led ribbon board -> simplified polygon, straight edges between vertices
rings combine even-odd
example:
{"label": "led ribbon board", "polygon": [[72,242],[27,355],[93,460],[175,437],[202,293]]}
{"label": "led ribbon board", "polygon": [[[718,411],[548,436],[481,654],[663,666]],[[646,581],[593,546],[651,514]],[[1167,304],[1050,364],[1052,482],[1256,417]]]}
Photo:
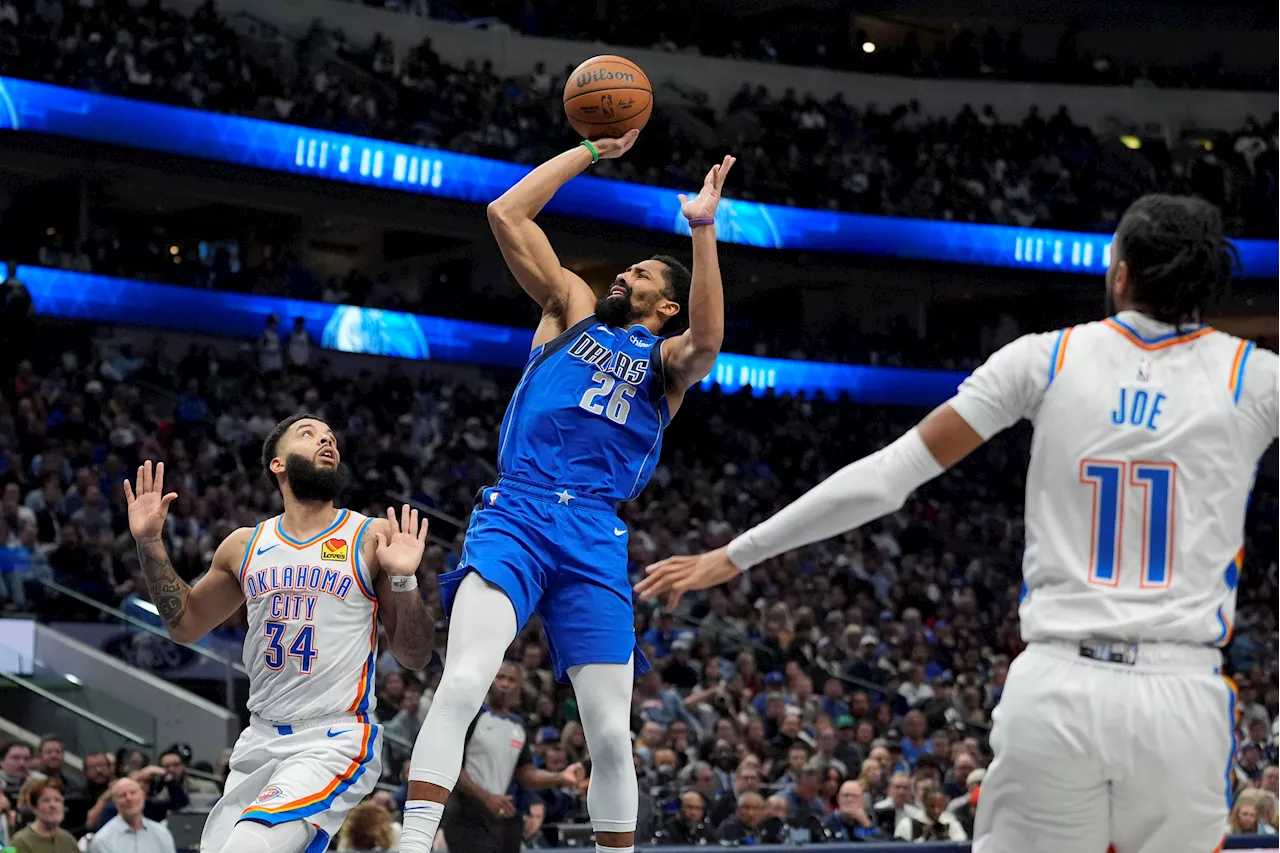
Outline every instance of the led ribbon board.
{"label": "led ribbon board", "polygon": [[[260,295],[171,286],[61,270],[21,266],[16,277],[28,287],[36,314],[101,323],[148,326],[250,340],[261,334],[268,316],[277,316],[285,334],[299,316],[312,338],[324,348],[343,352],[520,369],[528,362],[533,330],[346,305],[338,305]],[[808,362],[723,353],[702,385],[707,389],[718,383],[725,393],[749,387],[755,392],[845,394],[867,404],[933,406],[949,398],[966,375],[961,372]]]}
{"label": "led ribbon board", "polygon": [[[497,197],[529,171],[529,166],[272,122],[125,99],[0,76],[0,129],[34,132],[267,170],[484,204]],[[723,241],[762,248],[825,251],[913,260],[1079,273],[1102,273],[1108,262],[1109,235],[864,215],[804,209],[724,199],[717,216],[718,231]],[[583,176],[566,185],[546,208],[554,213],[675,234],[689,233],[674,190]],[[1278,270],[1276,240],[1237,240],[1245,277],[1277,278]]]}

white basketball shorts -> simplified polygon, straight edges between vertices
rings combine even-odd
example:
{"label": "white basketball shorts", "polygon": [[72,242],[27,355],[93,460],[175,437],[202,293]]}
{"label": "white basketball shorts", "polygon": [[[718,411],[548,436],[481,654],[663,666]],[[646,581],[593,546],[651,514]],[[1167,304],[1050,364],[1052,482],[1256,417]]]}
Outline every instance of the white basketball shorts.
{"label": "white basketball shorts", "polygon": [[1111,844],[1117,853],[1217,853],[1227,828],[1236,708],[1234,685],[1219,673],[1222,657],[1218,649],[1168,644],[1111,645],[1066,642],[1032,643],[1011,665],[1001,699],[994,711],[991,744],[995,756],[980,788],[973,853],[1104,853]]}
{"label": "white basketball shorts", "polygon": [[253,718],[234,746],[223,796],[211,811],[202,834],[200,853],[234,853],[223,849],[234,824],[244,819],[271,825],[297,820],[306,821],[316,829],[307,853],[327,850],[330,838],[338,832],[348,812],[373,791],[381,773],[381,727],[360,721],[367,716],[346,715],[291,725],[275,725]]}

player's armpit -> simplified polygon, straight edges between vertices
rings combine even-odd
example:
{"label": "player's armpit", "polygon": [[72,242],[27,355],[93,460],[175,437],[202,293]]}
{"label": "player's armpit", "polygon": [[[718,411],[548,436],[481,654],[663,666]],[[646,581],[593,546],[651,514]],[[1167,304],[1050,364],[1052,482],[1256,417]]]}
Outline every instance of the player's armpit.
{"label": "player's armpit", "polygon": [[687,332],[663,342],[663,364],[669,393],[682,392],[700,381],[710,373],[719,354],[719,346],[699,345],[698,341]]}
{"label": "player's armpit", "polygon": [[[245,600],[238,573],[253,532],[251,528],[242,528],[235,531],[220,544],[213,558],[210,568],[185,595],[185,606],[176,625],[169,626],[171,636],[176,642],[187,643],[197,642],[232,616]],[[153,600],[156,596],[156,588],[151,586]]]}

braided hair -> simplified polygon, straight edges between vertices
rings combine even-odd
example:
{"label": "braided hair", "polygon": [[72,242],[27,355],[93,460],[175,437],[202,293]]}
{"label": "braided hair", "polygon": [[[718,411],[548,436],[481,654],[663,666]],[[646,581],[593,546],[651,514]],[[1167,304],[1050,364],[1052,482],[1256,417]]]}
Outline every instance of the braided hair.
{"label": "braided hair", "polygon": [[1129,207],[1116,229],[1113,251],[1128,267],[1133,305],[1153,319],[1176,326],[1198,321],[1203,307],[1226,290],[1234,267],[1239,259],[1237,250],[1226,238],[1221,216],[1217,208],[1200,198],[1151,193],[1140,198]]}

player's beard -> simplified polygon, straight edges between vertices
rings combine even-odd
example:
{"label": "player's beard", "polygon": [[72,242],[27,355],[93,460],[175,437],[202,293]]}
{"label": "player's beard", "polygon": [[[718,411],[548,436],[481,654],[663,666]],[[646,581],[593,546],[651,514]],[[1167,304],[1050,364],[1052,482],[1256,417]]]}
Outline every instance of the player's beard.
{"label": "player's beard", "polygon": [[596,317],[602,322],[613,327],[626,328],[633,324],[639,313],[631,301],[631,291],[628,287],[625,296],[610,298],[607,294],[597,300],[595,312]]}
{"label": "player's beard", "polygon": [[337,499],[347,484],[349,472],[345,465],[340,464],[334,468],[320,468],[309,459],[299,454],[289,454],[286,458],[286,481],[296,499],[306,502],[331,502]]}

